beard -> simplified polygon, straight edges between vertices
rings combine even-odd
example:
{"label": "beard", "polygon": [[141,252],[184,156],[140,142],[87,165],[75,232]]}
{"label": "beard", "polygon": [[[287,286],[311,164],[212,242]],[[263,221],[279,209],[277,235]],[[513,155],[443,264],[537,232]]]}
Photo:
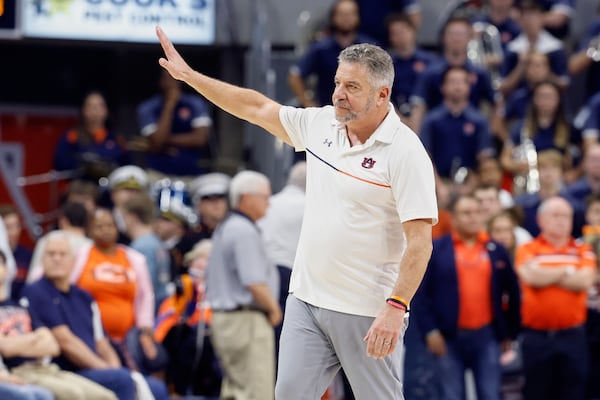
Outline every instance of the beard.
{"label": "beard", "polygon": [[[374,98],[369,98],[363,110],[357,112],[352,110],[350,105],[344,101],[338,101],[334,102],[335,110],[335,117],[338,122],[344,124],[355,120],[371,111],[374,105]],[[340,115],[338,107],[342,108],[346,111],[346,115]]]}

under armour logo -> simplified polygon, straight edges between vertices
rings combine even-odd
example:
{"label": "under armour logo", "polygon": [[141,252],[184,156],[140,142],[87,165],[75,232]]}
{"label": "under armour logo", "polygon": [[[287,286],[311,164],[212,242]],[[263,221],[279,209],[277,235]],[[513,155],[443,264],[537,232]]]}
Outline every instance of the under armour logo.
{"label": "under armour logo", "polygon": [[363,167],[369,169],[373,168],[374,164],[375,166],[376,161],[369,157],[365,157],[362,162],[361,165]]}
{"label": "under armour logo", "polygon": [[324,144],[328,146],[329,147],[331,147],[332,143],[333,143],[332,140],[331,140],[327,138],[326,138],[323,143]]}

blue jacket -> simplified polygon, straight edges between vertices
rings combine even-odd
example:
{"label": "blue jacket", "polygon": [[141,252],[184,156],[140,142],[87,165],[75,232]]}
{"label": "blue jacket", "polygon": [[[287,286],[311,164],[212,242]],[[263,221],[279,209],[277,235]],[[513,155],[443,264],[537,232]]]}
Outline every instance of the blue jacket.
{"label": "blue jacket", "polygon": [[[420,331],[424,335],[437,328],[446,337],[453,337],[457,334],[458,326],[459,301],[458,280],[455,261],[454,246],[451,233],[433,241],[433,252],[423,280],[411,304],[411,323],[416,323]],[[490,240],[486,245],[492,266],[491,288],[493,315],[492,325],[494,329],[496,337],[499,341],[509,338],[514,339],[518,332],[520,324],[520,291],[517,277],[515,273],[507,250],[501,245]],[[503,311],[502,300],[506,294],[509,300],[507,309]]]}

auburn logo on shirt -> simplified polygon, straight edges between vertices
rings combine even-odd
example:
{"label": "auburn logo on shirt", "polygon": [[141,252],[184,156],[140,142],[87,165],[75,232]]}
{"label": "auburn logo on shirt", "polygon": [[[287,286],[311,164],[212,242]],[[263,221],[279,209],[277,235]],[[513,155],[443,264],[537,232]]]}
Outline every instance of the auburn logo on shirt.
{"label": "auburn logo on shirt", "polygon": [[376,162],[373,158],[368,157],[364,157],[364,158],[361,164],[362,167],[368,169],[372,169],[374,166]]}
{"label": "auburn logo on shirt", "polygon": [[124,267],[123,266],[107,262],[104,262],[97,265],[94,269],[93,274],[94,278],[98,281],[112,283],[120,283],[135,282],[135,273],[133,269]]}

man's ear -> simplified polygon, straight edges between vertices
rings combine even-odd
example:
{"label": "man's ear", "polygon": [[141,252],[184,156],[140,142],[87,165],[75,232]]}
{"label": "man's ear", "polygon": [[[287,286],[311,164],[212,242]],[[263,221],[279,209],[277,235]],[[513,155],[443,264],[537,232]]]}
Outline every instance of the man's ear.
{"label": "man's ear", "polygon": [[385,102],[387,105],[387,103],[389,100],[391,88],[387,87],[383,87],[379,89],[378,101]]}

